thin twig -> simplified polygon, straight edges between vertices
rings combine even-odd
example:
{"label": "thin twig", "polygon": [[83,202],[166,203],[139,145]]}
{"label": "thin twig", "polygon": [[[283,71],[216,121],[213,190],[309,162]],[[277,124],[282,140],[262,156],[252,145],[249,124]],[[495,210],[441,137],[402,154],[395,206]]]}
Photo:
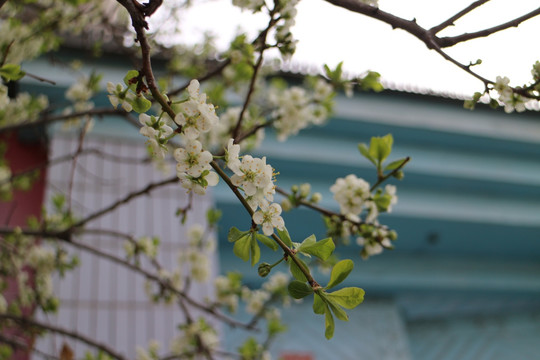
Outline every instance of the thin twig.
{"label": "thin twig", "polygon": [[123,198],[113,203],[107,207],[99,210],[89,215],[75,224],[74,223],[73,228],[81,227],[87,223],[95,219],[100,217],[122,205],[127,203],[132,200],[142,195],[147,194],[154,190],[158,188],[179,181],[178,177],[176,175],[167,179],[149,184],[143,188],[130,193]]}
{"label": "thin twig", "polygon": [[491,0],[477,0],[477,1],[471,4],[466,8],[462,10],[456,14],[440,24],[434,27],[433,27],[429,30],[432,34],[436,34],[448,27],[454,25],[455,21],[467,14],[476,8],[490,1]]}
{"label": "thin twig", "polygon": [[23,326],[34,327],[50,331],[67,336],[82,342],[101,351],[114,358],[120,360],[128,360],[128,359],[111,348],[75,331],[70,330],[49,324],[41,322],[32,318],[21,316],[17,316],[9,314],[0,314],[0,319],[15,321]]}

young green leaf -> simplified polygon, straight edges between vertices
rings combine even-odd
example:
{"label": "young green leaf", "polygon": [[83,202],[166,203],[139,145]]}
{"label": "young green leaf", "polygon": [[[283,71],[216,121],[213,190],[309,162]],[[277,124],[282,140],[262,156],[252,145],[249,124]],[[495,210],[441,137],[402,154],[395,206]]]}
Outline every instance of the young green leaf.
{"label": "young green leaf", "polygon": [[229,230],[228,237],[228,241],[230,242],[234,242],[238,240],[245,235],[245,234],[250,231],[241,231],[235,227],[233,227]]}
{"label": "young green leaf", "polygon": [[[291,273],[297,280],[305,282],[307,281],[307,279],[303,272],[300,269],[296,263],[290,258],[288,259]],[[297,258],[302,265],[303,265],[305,269],[309,269],[307,266],[301,259]]]}
{"label": "young green leaf", "polygon": [[251,238],[248,233],[244,235],[234,243],[233,252],[234,254],[244,261],[248,261],[250,257],[251,247]]}
{"label": "young green leaf", "polygon": [[151,101],[150,101],[143,96],[139,94],[135,98],[131,103],[133,110],[137,112],[138,113],[144,113],[150,109],[152,104]]}
{"label": "young green leaf", "polygon": [[346,287],[348,288],[343,288],[331,293],[327,293],[326,297],[341,306],[347,309],[352,309],[354,308],[363,302],[365,293],[363,289],[354,287]]}
{"label": "young green leaf", "polygon": [[296,280],[293,280],[288,286],[288,291],[291,296],[296,299],[300,299],[305,297],[313,293],[312,289],[307,283]]}
{"label": "young green leaf", "polygon": [[133,84],[133,78],[137,78],[139,76],[139,72],[136,70],[130,70],[126,75],[123,80],[124,80],[124,82],[128,87]]}
{"label": "young green leaf", "polygon": [[283,230],[276,229],[278,234],[280,238],[288,247],[292,247],[293,246],[292,241],[289,234],[287,229],[284,226]]}
{"label": "young green leaf", "polygon": [[16,81],[20,79],[25,76],[25,72],[21,70],[20,65],[14,64],[6,64],[1,67],[0,68],[0,75],[8,81]]}
{"label": "young green leaf", "polygon": [[370,155],[369,150],[366,144],[362,143],[358,143],[358,148],[361,154],[375,165],[376,165],[376,162],[374,158]]}
{"label": "young green leaf", "polygon": [[328,340],[332,338],[334,333],[335,325],[333,317],[331,312],[327,304],[325,303],[324,302],[325,314],[325,336]]}
{"label": "young green leaf", "polygon": [[369,150],[369,155],[376,160],[378,164],[382,163],[388,156],[391,152],[393,143],[393,138],[391,134],[389,134],[383,137],[372,137],[371,140]]}
{"label": "young green leaf", "polygon": [[384,169],[385,171],[389,171],[394,170],[401,166],[405,161],[406,163],[407,158],[401,158],[401,159],[394,161],[387,165]]}
{"label": "young green leaf", "polygon": [[349,321],[348,316],[344,310],[339,306],[339,304],[329,297],[325,297],[327,298],[323,298],[323,299],[328,306],[332,311],[335,316],[340,320],[345,321]]}
{"label": "young green leaf", "polygon": [[323,314],[325,309],[324,304],[325,306],[324,302],[318,292],[315,292],[314,295],[313,310],[315,314]]}
{"label": "young green leaf", "polygon": [[331,274],[330,282],[328,284],[326,288],[329,289],[337,285],[346,279],[346,278],[352,270],[354,266],[353,261],[349,259],[345,259],[338,262],[333,268]]}
{"label": "young green leaf", "polygon": [[278,250],[279,247],[277,243],[272,239],[264,235],[256,233],[256,239],[271,249],[275,251]]}
{"label": "young green leaf", "polygon": [[[335,248],[335,246],[331,238],[327,238],[316,242],[315,241],[311,242],[306,242],[309,238],[301,244],[297,250],[304,253],[315,256],[319,258],[324,261],[328,259],[333,252]],[[316,239],[312,234],[313,240]]]}
{"label": "young green leaf", "polygon": [[257,241],[256,240],[256,233],[252,231],[250,239],[250,245],[251,265],[253,266],[260,261],[260,248]]}

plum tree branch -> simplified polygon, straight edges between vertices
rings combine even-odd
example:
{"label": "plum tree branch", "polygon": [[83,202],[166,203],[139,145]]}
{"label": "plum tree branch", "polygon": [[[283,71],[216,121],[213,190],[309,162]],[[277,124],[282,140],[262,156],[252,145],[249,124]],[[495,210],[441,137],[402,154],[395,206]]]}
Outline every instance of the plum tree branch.
{"label": "plum tree branch", "polygon": [[490,1],[491,0],[478,0],[448,19],[440,24],[434,27],[433,27],[429,30],[432,34],[436,34],[446,28],[450,26],[453,26],[455,22],[456,21],[476,8]]}
{"label": "plum tree branch", "polygon": [[70,330],[49,324],[30,318],[23,316],[18,316],[10,314],[0,314],[0,320],[9,320],[18,323],[22,326],[31,327],[35,327],[41,329],[50,331],[67,336],[82,342],[107,354],[117,360],[128,360],[128,359],[108,346],[98,342],[89,337],[72,330]]}

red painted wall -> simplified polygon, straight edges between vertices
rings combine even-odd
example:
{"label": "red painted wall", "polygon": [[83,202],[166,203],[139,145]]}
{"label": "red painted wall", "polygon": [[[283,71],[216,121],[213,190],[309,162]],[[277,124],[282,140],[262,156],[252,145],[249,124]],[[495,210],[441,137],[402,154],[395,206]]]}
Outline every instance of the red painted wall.
{"label": "red painted wall", "polygon": [[[40,218],[45,192],[46,167],[41,169],[39,177],[32,187],[29,191],[14,191],[13,198],[10,202],[0,202],[0,226],[19,226],[24,227],[28,217],[32,215]],[[0,136],[0,142],[7,143],[6,161],[8,161],[12,174],[16,174],[23,171],[41,166],[46,163],[48,157],[47,144],[44,137],[30,137],[20,136],[16,133],[9,133]],[[8,303],[16,296],[17,288],[14,282],[11,283],[4,295]],[[13,359],[18,360],[28,360],[31,356],[25,351],[18,351],[14,353]],[[34,309],[27,309],[28,316],[32,313]],[[32,343],[33,339],[27,338],[28,345]],[[12,332],[16,335],[16,329]]]}

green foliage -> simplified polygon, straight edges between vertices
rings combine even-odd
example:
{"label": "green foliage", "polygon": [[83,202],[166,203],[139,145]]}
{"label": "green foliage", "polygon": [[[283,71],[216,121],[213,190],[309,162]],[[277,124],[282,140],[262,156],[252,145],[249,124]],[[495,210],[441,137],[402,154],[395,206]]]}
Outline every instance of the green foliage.
{"label": "green foliage", "polygon": [[335,248],[335,246],[331,238],[326,238],[317,242],[314,234],[307,238],[300,244],[296,250],[304,254],[316,256],[317,257],[324,261],[328,259],[333,252]]}
{"label": "green foliage", "polygon": [[326,289],[332,288],[344,281],[353,269],[354,265],[353,261],[349,259],[345,259],[338,262],[333,268],[331,274],[330,281],[326,287]]}
{"label": "green foliage", "polygon": [[377,92],[384,90],[383,86],[380,82],[380,74],[376,72],[370,71],[363,77],[363,78],[359,80],[359,85],[362,90],[365,91],[371,90]]}
{"label": "green foliage", "polygon": [[151,101],[147,99],[141,94],[137,94],[137,95],[130,103],[132,106],[134,111],[138,113],[144,113],[148,111],[151,107],[152,105]]}
{"label": "green foliage", "polygon": [[20,65],[16,64],[6,64],[1,67],[0,68],[0,76],[6,81],[15,81],[19,80],[24,77],[26,73],[25,72],[21,70]]}
{"label": "green foliage", "polygon": [[212,208],[211,208],[207,211],[206,216],[208,223],[209,226],[213,226],[217,225],[217,224],[221,218],[222,214],[222,211],[218,209]]}
{"label": "green foliage", "polygon": [[[305,282],[308,280],[307,279],[304,273],[292,258],[288,258],[289,267],[290,271],[294,278],[301,281]],[[309,268],[305,262],[301,259],[297,257],[296,258],[301,265],[309,272]]]}
{"label": "green foliage", "polygon": [[288,290],[290,295],[294,298],[296,299],[300,299],[305,297],[313,293],[313,289],[305,282],[297,280],[293,280],[288,286]]}
{"label": "green foliage", "polygon": [[278,249],[278,245],[273,240],[266,236],[258,233],[253,229],[245,231],[239,231],[236,227],[232,227],[229,232],[228,237],[228,242],[234,242],[233,251],[235,255],[244,261],[247,261],[251,259],[251,265],[253,266],[260,261],[260,248],[258,242],[259,241],[274,251]]}

